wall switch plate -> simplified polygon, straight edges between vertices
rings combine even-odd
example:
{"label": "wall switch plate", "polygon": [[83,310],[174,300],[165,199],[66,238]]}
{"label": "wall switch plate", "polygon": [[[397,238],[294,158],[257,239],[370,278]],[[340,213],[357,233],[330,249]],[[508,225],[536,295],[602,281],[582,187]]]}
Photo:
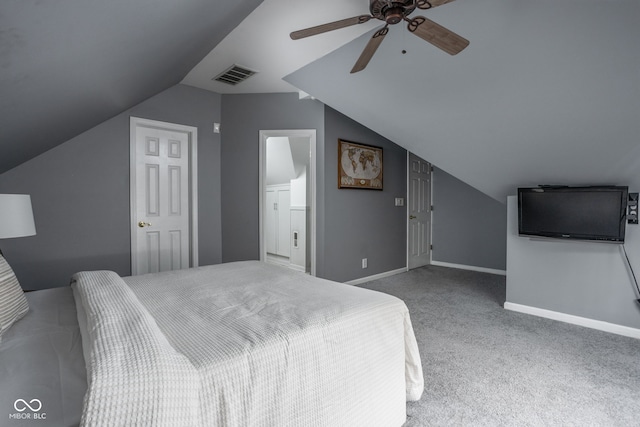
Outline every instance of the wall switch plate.
{"label": "wall switch plate", "polygon": [[404,206],[404,198],[395,198],[395,206]]}
{"label": "wall switch plate", "polygon": [[220,123],[214,123],[214,128],[213,126],[214,133],[220,133]]}
{"label": "wall switch plate", "polygon": [[368,265],[368,261],[367,258],[363,258],[362,261],[362,269],[366,269]]}

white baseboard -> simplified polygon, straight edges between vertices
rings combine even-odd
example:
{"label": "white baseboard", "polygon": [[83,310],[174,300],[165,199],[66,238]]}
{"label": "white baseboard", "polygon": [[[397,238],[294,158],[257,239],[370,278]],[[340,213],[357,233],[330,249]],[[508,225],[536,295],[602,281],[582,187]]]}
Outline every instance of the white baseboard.
{"label": "white baseboard", "polygon": [[452,268],[467,270],[480,272],[493,274],[506,276],[506,270],[493,269],[481,267],[473,266],[458,264],[443,262],[432,260],[430,265]]}
{"label": "white baseboard", "polygon": [[603,331],[633,338],[640,339],[640,329],[633,328],[625,326],[563,313],[509,302],[504,302],[504,309],[537,316],[568,323]]}
{"label": "white baseboard", "polygon": [[371,281],[392,276],[398,274],[403,273],[407,271],[406,267],[398,269],[381,273],[374,275],[361,278],[352,280],[344,283],[351,285],[357,285],[365,283]]}

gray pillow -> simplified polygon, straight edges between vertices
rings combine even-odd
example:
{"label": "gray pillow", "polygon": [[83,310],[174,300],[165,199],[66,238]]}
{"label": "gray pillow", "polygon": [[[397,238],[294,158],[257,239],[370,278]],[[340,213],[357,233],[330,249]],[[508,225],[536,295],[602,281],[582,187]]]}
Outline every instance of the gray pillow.
{"label": "gray pillow", "polygon": [[8,330],[10,326],[25,315],[29,309],[27,301],[16,277],[13,271],[2,255],[0,255],[0,340],[2,339],[2,335]]}

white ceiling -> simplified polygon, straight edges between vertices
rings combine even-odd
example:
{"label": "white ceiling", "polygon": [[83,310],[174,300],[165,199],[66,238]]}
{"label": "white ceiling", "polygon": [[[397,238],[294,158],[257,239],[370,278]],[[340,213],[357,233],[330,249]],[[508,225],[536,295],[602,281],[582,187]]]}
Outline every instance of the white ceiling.
{"label": "white ceiling", "polygon": [[[256,9],[221,42],[195,67],[187,75],[181,83],[224,94],[294,92],[299,90],[281,79],[287,75],[329,53],[375,27],[380,25],[380,21],[366,23],[328,33],[321,36],[308,38],[303,41],[292,41],[288,34],[293,31],[354,16],[368,14],[368,0],[324,0],[320,1],[308,0],[265,0]],[[234,64],[238,64],[259,72],[241,84],[235,86],[211,80]]]}
{"label": "white ceiling", "polygon": [[[291,31],[368,12],[367,0],[286,1],[266,0],[185,77],[184,83],[223,93],[277,92],[302,90],[498,200],[503,201],[518,186],[544,184],[627,184],[640,143],[640,2],[632,0],[459,0],[428,11],[416,11],[471,40],[471,45],[457,56],[451,57],[407,32],[404,25],[394,25],[365,71],[352,75],[348,73],[379,21],[372,22],[297,41],[288,39]],[[235,62],[259,70],[260,74],[235,87],[211,82],[211,78]]]}

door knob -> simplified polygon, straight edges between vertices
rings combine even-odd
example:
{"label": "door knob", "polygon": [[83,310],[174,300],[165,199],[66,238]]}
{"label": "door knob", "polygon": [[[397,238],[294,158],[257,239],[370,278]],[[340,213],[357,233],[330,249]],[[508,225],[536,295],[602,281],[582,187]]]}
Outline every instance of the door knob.
{"label": "door knob", "polygon": [[139,221],[138,223],[138,227],[142,228],[146,226],[151,226],[151,223],[148,223],[143,221]]}
{"label": "door knob", "polygon": [[411,215],[410,214],[409,219],[414,219],[417,217],[413,215]]}

